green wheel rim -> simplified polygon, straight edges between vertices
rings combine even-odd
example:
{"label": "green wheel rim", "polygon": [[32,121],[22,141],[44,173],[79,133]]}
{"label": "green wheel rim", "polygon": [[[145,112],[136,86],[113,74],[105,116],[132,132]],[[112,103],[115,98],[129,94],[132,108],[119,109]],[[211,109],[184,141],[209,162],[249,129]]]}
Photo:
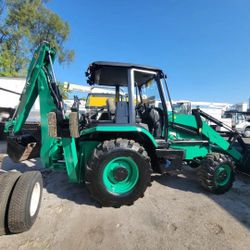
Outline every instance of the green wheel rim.
{"label": "green wheel rim", "polygon": [[[139,172],[137,164],[136,164],[132,158],[128,157],[116,157],[105,165],[103,172],[103,181],[104,185],[106,188],[110,193],[119,194],[124,194],[132,190],[138,181],[139,177]],[[117,180],[116,175],[115,177],[115,172],[120,171],[127,173],[123,176],[123,180]]]}
{"label": "green wheel rim", "polygon": [[231,178],[231,173],[232,171],[230,166],[226,164],[224,164],[220,166],[216,169],[215,174],[215,181],[216,185],[220,186],[224,186],[228,184]]}

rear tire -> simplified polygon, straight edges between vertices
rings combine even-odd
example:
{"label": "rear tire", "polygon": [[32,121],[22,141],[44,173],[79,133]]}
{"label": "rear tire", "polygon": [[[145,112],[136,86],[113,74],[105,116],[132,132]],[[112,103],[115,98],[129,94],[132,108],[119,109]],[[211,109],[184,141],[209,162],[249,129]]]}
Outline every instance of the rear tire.
{"label": "rear tire", "polygon": [[125,139],[117,139],[115,140],[105,141],[96,148],[87,163],[85,180],[86,182],[86,186],[92,198],[96,200],[101,206],[106,206],[119,207],[123,205],[132,205],[134,201],[143,196],[144,193],[147,187],[151,185],[151,175],[152,171],[149,157],[145,149],[140,145],[134,141]]}
{"label": "rear tire", "polygon": [[8,173],[1,174],[0,177],[0,235],[6,234],[8,232],[7,223],[7,218],[6,218],[8,207],[12,192],[16,183],[18,179],[21,175],[21,173],[17,172],[6,172]]}
{"label": "rear tire", "polygon": [[222,194],[226,192],[232,187],[234,180],[234,172],[235,166],[233,160],[228,156],[223,154],[217,153],[211,153],[213,154],[208,154],[201,162],[200,169],[199,167],[198,173],[198,177],[201,184],[206,190],[212,193],[218,194]]}
{"label": "rear tire", "polygon": [[8,228],[11,233],[20,233],[26,231],[30,229],[34,223],[37,217],[39,210],[41,202],[42,194],[43,183],[41,173],[37,171],[30,171],[32,172],[27,172],[22,175],[16,184],[10,201],[8,213]]}

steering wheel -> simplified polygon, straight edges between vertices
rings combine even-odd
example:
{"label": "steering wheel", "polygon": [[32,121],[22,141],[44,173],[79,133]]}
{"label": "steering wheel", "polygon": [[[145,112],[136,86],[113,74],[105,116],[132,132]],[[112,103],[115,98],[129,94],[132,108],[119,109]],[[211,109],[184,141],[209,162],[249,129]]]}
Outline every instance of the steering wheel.
{"label": "steering wheel", "polygon": [[103,111],[104,109],[104,107],[101,108],[97,110],[96,111],[96,112],[89,117],[91,119],[95,116],[97,116],[99,112]]}
{"label": "steering wheel", "polygon": [[143,114],[146,110],[146,105],[143,103],[141,102],[137,104],[135,108],[137,112],[138,110],[139,114]]}

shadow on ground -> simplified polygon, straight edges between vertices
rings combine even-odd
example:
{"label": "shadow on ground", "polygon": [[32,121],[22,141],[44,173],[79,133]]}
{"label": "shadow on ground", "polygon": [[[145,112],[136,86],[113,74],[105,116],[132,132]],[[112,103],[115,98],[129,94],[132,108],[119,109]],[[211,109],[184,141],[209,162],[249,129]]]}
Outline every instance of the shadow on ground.
{"label": "shadow on ground", "polygon": [[[219,205],[246,227],[250,230],[250,178],[240,174],[238,174],[233,187],[230,191],[222,195],[215,195],[207,192],[201,187],[196,178],[196,171],[193,169],[185,167],[180,174],[166,175],[158,175],[152,176],[153,180],[165,186],[185,192],[202,193],[211,199]],[[44,187],[48,193],[53,193],[61,199],[66,199],[74,202],[78,204],[83,204],[91,206],[98,206],[95,202],[91,201],[88,193],[83,184],[79,184],[69,183],[68,181],[66,172],[43,169],[39,159],[34,159],[27,161],[24,163],[14,163],[7,155],[2,162],[2,169],[7,171],[16,169],[15,170],[22,172],[37,170],[41,171],[44,179]]]}
{"label": "shadow on ground", "polygon": [[36,170],[41,171],[43,178],[44,183],[44,187],[48,193],[53,193],[61,199],[66,199],[74,202],[77,204],[83,204],[91,206],[97,206],[97,204],[91,201],[88,193],[84,185],[82,184],[69,183],[66,172],[62,171],[58,171],[46,169],[42,168],[42,165],[40,159],[36,159],[28,160],[23,163],[15,163],[7,156],[3,159],[1,168],[6,171],[15,170],[19,171],[23,173],[28,171],[32,171]]}
{"label": "shadow on ground", "polygon": [[245,174],[238,173],[232,189],[225,194],[217,195],[209,193],[202,188],[199,183],[196,177],[196,170],[188,168],[184,168],[181,174],[175,175],[158,175],[153,177],[154,181],[156,181],[162,185],[175,189],[181,190],[185,192],[200,193],[204,194],[215,202],[219,205],[246,227],[250,230],[250,177],[243,175]]}

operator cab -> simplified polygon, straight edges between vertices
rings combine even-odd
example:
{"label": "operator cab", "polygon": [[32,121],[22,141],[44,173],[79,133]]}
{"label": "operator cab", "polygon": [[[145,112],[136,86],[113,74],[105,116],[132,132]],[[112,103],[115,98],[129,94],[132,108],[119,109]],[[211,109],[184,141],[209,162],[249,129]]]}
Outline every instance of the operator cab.
{"label": "operator cab", "polygon": [[[106,104],[98,110],[96,110],[96,114],[91,114],[90,125],[104,123],[112,123],[115,125],[134,125],[146,128],[154,137],[159,138],[164,137],[164,133],[163,128],[166,128],[167,116],[167,109],[165,93],[166,93],[166,84],[161,81],[166,79],[164,73],[160,69],[152,67],[133,64],[110,62],[97,61],[89,65],[86,74],[89,85],[99,85],[114,90],[114,95],[106,100]],[[99,119],[106,116],[105,120]],[[107,113],[108,111],[108,115],[102,115]],[[161,105],[156,105],[161,102]]]}

